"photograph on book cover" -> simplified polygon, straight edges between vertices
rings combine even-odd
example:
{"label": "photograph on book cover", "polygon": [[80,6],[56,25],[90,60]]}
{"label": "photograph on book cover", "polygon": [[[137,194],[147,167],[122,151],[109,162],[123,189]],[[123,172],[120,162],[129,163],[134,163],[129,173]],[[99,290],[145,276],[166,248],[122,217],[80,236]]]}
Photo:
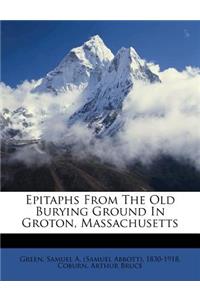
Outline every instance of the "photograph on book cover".
{"label": "photograph on book cover", "polygon": [[[1,78],[0,87],[1,109],[0,116],[1,138],[1,190],[5,198],[10,192],[17,192],[13,212],[17,215],[17,198],[26,198],[25,205],[31,206],[35,213],[34,217],[23,216],[21,224],[23,232],[13,230],[2,233],[2,280],[200,280],[200,244],[196,205],[200,190],[200,131],[199,127],[200,113],[200,21],[1,21]],[[166,208],[173,207],[184,193],[184,218],[187,218],[187,205],[191,198],[193,209],[188,220],[190,230],[179,229],[178,207],[175,214],[166,214]],[[145,201],[149,201],[151,215],[147,210]],[[196,225],[195,234],[192,230]]]}

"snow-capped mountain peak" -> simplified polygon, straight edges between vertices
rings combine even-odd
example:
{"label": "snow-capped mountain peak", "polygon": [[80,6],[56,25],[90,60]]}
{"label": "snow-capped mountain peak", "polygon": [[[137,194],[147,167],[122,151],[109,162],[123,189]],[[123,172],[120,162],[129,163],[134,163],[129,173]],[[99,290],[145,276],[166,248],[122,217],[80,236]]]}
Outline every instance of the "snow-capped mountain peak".
{"label": "snow-capped mountain peak", "polygon": [[120,62],[122,65],[131,64],[135,65],[135,67],[138,67],[139,64],[143,64],[143,61],[137,53],[134,48],[131,47],[129,48],[122,47],[117,53],[115,57],[115,60]]}
{"label": "snow-capped mountain peak", "polygon": [[83,48],[85,53],[85,56],[93,65],[97,63],[100,64],[106,65],[112,60],[114,56],[111,51],[111,50],[107,48],[102,39],[97,35],[93,36],[88,40],[88,41],[83,44]]}
{"label": "snow-capped mountain peak", "polygon": [[134,87],[135,81],[140,80],[151,83],[160,81],[158,76],[151,72],[146,63],[137,53],[133,47],[126,48],[122,47],[117,53],[110,63],[108,67],[105,71],[100,82],[97,84],[95,89],[81,109],[71,117],[70,124],[79,121],[83,121],[88,123],[90,127],[94,128],[95,132],[100,135],[106,132],[115,121],[122,110],[124,100],[129,93]]}
{"label": "snow-capped mountain peak", "polygon": [[69,90],[73,90],[74,88],[83,89],[87,86],[90,80],[91,75],[97,67],[97,72],[101,74],[105,67],[106,68],[108,64],[112,60],[113,56],[112,52],[108,49],[102,40],[98,35],[95,35],[86,42],[81,46],[72,49],[62,60],[54,70],[48,73],[39,86],[34,89],[34,92],[44,93],[45,92],[51,92],[56,94],[60,92],[65,92]]}
{"label": "snow-capped mountain peak", "polygon": [[149,69],[145,60],[141,58],[133,47],[127,48],[122,47],[117,53],[113,60],[112,61],[109,67],[109,72],[112,72],[114,69],[117,73],[119,77],[120,73],[123,77],[127,72],[129,77],[132,77],[132,80],[143,80],[153,82],[157,80],[158,82],[160,78],[153,73]]}

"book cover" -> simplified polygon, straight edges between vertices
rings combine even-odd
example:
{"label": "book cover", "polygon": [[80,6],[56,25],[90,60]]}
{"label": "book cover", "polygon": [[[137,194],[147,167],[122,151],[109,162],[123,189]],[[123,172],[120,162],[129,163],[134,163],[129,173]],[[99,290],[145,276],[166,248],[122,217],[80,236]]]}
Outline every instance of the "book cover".
{"label": "book cover", "polygon": [[1,209],[0,213],[1,243],[1,281],[48,281],[96,280],[127,281],[164,281],[200,281],[200,221],[199,217],[200,165],[200,69],[199,62],[200,40],[200,21],[1,21],[1,81],[0,86],[1,108],[0,118],[1,134]]}

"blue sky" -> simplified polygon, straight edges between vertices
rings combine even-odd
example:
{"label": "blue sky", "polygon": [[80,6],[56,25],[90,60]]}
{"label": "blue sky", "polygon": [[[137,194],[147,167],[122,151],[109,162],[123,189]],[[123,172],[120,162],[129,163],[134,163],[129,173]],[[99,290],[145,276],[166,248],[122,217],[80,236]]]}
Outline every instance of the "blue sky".
{"label": "blue sky", "polygon": [[133,46],[140,55],[142,57],[149,61],[153,61],[159,64],[162,70],[170,67],[174,67],[181,71],[186,65],[196,66],[200,66],[200,21],[3,21],[1,25],[1,49],[2,75],[1,80],[10,85],[15,86],[25,80],[38,79],[42,77],[57,65],[66,53],[72,48],[80,45],[92,35],[99,34],[110,49],[115,53],[123,46],[126,47]]}

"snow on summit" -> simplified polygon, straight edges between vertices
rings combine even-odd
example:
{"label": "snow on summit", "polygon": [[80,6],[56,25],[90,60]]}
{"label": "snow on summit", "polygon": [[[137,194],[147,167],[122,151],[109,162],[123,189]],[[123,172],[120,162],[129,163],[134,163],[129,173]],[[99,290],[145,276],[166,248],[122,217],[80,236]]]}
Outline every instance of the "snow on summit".
{"label": "snow on summit", "polygon": [[[129,93],[133,88],[135,82],[139,80],[151,83],[160,81],[159,77],[150,70],[147,64],[137,53],[132,47],[128,48],[122,47],[117,53],[104,72],[102,78],[98,83],[87,101],[80,110],[75,113],[71,118],[71,122],[81,121],[88,122],[90,127],[94,128],[95,134],[101,135],[109,131],[109,127],[115,122],[120,112],[121,112],[124,100]],[[116,127],[113,131],[116,131]]]}
{"label": "snow on summit", "polygon": [[47,74],[40,85],[33,92],[41,92],[39,93],[50,92],[56,93],[63,92],[76,88],[84,88],[88,85],[91,75],[91,73],[95,71],[100,73],[107,67],[108,63],[112,60],[113,56],[112,52],[108,49],[101,38],[97,35],[93,36],[86,42],[81,46],[74,48],[66,55],[55,69]]}

